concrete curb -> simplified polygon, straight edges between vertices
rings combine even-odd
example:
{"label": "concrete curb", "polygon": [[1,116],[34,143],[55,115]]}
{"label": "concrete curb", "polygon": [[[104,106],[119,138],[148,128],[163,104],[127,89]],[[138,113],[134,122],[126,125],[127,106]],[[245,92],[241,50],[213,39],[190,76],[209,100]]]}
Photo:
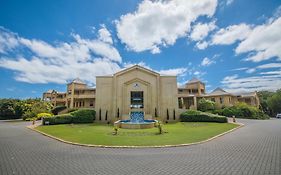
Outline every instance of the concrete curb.
{"label": "concrete curb", "polygon": [[164,148],[175,147],[179,147],[195,145],[202,144],[208,142],[224,135],[234,131],[244,126],[244,124],[242,123],[232,123],[237,125],[239,126],[220,134],[203,141],[191,143],[185,144],[169,145],[151,146],[113,146],[101,145],[85,144],[77,143],[64,140],[51,135],[45,133],[36,129],[35,128],[40,125],[32,125],[26,127],[41,134],[48,137],[59,141],[64,143],[79,146],[91,147],[104,148]]}

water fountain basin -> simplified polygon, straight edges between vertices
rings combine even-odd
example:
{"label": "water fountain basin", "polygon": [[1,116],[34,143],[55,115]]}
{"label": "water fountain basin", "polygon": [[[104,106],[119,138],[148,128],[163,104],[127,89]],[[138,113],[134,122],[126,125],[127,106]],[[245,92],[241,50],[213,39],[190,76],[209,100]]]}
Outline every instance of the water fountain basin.
{"label": "water fountain basin", "polygon": [[130,129],[144,129],[151,128],[155,127],[156,123],[156,120],[144,120],[144,112],[140,111],[135,111],[130,113],[130,119],[128,120],[119,120],[114,123],[114,125],[121,128]]}

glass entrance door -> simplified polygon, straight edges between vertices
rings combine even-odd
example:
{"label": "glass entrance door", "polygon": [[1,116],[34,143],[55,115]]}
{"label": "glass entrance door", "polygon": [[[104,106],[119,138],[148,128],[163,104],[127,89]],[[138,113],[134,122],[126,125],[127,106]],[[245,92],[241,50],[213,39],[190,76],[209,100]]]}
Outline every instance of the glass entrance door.
{"label": "glass entrance door", "polygon": [[131,109],[142,109],[144,105],[143,104],[143,91],[131,91],[131,98],[130,102],[131,100],[131,106],[130,104]]}

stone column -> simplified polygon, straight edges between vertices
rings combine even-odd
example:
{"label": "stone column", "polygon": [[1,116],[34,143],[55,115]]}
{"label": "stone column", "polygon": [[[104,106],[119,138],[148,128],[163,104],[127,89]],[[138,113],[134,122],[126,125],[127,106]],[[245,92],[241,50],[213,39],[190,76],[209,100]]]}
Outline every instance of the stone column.
{"label": "stone column", "polygon": [[74,83],[72,83],[71,88],[71,95],[70,93],[71,97],[70,104],[70,108],[73,108],[74,98]]}
{"label": "stone column", "polygon": [[195,110],[197,110],[197,97],[195,95],[193,98],[194,106]]}

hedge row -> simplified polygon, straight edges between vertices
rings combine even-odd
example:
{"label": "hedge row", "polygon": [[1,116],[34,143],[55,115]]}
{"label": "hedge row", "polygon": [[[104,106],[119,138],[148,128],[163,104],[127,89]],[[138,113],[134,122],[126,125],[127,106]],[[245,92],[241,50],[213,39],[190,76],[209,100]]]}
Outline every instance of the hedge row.
{"label": "hedge row", "polygon": [[224,116],[217,115],[209,113],[207,113],[199,111],[192,110],[188,110],[180,115],[180,118],[181,122],[214,122],[223,123],[227,123],[227,118]]}
{"label": "hedge row", "polygon": [[43,125],[49,124],[50,125],[63,124],[80,123],[92,123],[95,119],[95,114],[96,114],[95,110],[85,109],[81,109],[67,114],[63,114],[49,117],[44,117],[42,121]]}

